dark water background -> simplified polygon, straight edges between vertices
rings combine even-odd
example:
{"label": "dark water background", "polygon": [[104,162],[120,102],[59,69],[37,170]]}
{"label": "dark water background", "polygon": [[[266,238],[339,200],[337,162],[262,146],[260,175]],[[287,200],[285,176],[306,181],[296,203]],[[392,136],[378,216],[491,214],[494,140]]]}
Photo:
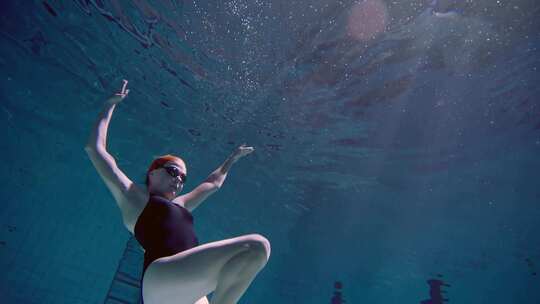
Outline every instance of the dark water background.
{"label": "dark water background", "polygon": [[[0,176],[0,292],[3,303],[103,303],[130,234],[121,225],[119,210],[82,149],[106,97],[120,87],[122,78],[129,79],[130,97],[116,108],[109,130],[108,148],[122,170],[136,182],[143,184],[145,169],[155,155],[178,154],[188,162],[191,190],[222,162],[237,145],[246,142],[257,151],[234,166],[223,188],[194,212],[200,241],[208,242],[255,232],[265,235],[272,243],[272,258],[239,303],[273,304],[278,303],[360,303],[441,303],[444,297],[451,303],[540,303],[540,199],[539,2],[531,0],[427,1],[277,1],[81,0],[73,1],[0,1],[0,108],[2,172]],[[335,281],[342,283],[341,296],[334,295]]]}

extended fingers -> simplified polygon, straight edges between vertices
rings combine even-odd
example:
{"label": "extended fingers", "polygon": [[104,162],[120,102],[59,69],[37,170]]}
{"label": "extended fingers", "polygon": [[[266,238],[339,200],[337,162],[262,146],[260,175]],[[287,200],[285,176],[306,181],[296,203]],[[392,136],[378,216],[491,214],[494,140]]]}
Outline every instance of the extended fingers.
{"label": "extended fingers", "polygon": [[127,86],[128,82],[128,81],[124,79],[123,82],[123,88],[122,86],[121,94],[127,94],[126,91]]}
{"label": "extended fingers", "polygon": [[243,146],[242,151],[244,154],[248,154],[254,151],[254,148],[252,147],[244,147]]}
{"label": "extended fingers", "polygon": [[253,147],[249,147],[244,144],[242,144],[242,145],[238,147],[236,151],[234,153],[236,156],[241,157],[245,156],[253,152],[254,150],[254,148]]}

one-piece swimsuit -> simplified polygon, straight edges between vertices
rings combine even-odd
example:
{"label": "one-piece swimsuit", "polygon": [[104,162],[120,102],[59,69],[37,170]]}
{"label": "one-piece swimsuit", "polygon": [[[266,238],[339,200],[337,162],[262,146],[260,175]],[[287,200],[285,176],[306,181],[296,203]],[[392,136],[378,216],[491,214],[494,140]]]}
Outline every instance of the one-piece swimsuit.
{"label": "one-piece swimsuit", "polygon": [[195,233],[192,215],[187,209],[165,198],[153,195],[149,199],[144,209],[138,218],[134,228],[135,237],[145,250],[144,256],[143,273],[141,280],[141,299],[142,297],[142,282],[147,268],[153,261],[162,257],[173,255],[199,245],[199,243]]}

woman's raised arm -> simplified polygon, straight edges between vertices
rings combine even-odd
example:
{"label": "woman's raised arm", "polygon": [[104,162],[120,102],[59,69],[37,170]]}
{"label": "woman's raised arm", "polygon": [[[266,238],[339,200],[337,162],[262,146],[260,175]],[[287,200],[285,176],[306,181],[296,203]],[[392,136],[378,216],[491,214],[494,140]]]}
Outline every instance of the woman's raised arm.
{"label": "woman's raised arm", "polygon": [[241,146],[237,147],[233,153],[224,161],[224,163],[208,176],[206,180],[190,192],[175,199],[172,201],[179,203],[191,212],[203,202],[207,198],[221,187],[227,176],[228,172],[232,165],[240,159],[254,151],[254,147],[249,147],[243,144]]}
{"label": "woman's raised arm", "polygon": [[102,110],[94,127],[86,145],[85,150],[92,149],[96,150],[101,149],[106,150],[106,144],[107,132],[110,120],[113,112],[117,104],[121,102],[128,95],[129,91],[127,88],[128,81],[124,79],[124,83],[121,91],[115,94],[106,101],[104,109]]}
{"label": "woman's raised arm", "polygon": [[132,206],[128,198],[131,192],[135,192],[137,187],[118,167],[114,158],[107,152],[106,147],[107,133],[108,127],[111,117],[116,105],[124,99],[130,91],[127,88],[127,80],[124,80],[124,84],[122,90],[111,97],[107,100],[103,109],[99,115],[88,141],[85,149],[91,161],[99,174],[115,198],[117,203],[122,211],[123,217],[128,216],[136,210],[138,206]]}

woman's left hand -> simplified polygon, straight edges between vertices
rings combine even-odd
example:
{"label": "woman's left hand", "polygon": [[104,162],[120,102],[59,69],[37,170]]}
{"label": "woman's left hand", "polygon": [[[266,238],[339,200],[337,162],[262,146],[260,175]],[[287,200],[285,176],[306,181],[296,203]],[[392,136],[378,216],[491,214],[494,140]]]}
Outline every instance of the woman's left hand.
{"label": "woman's left hand", "polygon": [[237,148],[233,153],[232,157],[236,160],[237,160],[253,152],[254,150],[254,148],[253,147],[249,147],[244,144],[243,144]]}

